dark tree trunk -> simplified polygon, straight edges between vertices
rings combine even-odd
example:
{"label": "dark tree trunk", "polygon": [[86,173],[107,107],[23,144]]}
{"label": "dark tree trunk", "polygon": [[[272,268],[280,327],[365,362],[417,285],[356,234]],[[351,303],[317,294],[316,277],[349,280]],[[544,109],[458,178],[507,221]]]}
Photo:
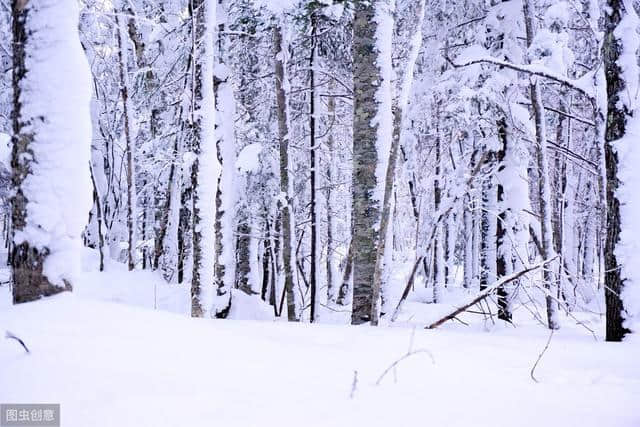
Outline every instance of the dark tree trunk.
{"label": "dark tree trunk", "polygon": [[375,12],[380,0],[355,3],[354,31],[352,49],[354,74],[353,156],[352,242],[353,248],[353,273],[352,324],[368,323],[371,319],[372,306],[378,302],[373,300],[373,286],[379,236],[376,226],[380,219],[380,203],[371,197],[378,186],[376,168],[381,159],[377,149],[377,125],[371,124],[379,110],[376,97],[381,80],[380,71],[377,65],[376,36],[377,24],[375,18]]}
{"label": "dark tree trunk", "polygon": [[315,322],[317,307],[317,294],[318,238],[317,210],[316,199],[316,181],[317,177],[316,168],[317,163],[316,158],[316,131],[315,104],[316,100],[315,85],[315,78],[316,36],[317,24],[315,11],[313,11],[311,18],[311,48],[309,64],[310,68],[310,99],[309,103],[310,113],[309,119],[310,143],[310,199],[311,222],[310,245],[310,275],[309,279],[310,285],[310,323]]}
{"label": "dark tree trunk", "polygon": [[336,303],[340,305],[345,305],[347,304],[346,300],[349,294],[350,285],[352,277],[353,271],[353,245],[351,241],[349,248],[346,258],[345,267],[343,274],[342,281],[337,298]]}
{"label": "dark tree trunk", "polygon": [[95,179],[93,172],[93,167],[94,166],[90,165],[90,173],[93,190],[93,195],[94,203],[96,207],[96,218],[98,235],[99,265],[99,271],[104,271],[104,242],[103,225],[102,202],[100,198],[96,184]]}
{"label": "dark tree trunk", "polygon": [[[507,223],[507,210],[504,205],[505,199],[504,188],[501,182],[498,182],[497,189],[497,195],[498,205],[500,210],[498,215],[496,239],[497,254],[496,259],[496,279],[499,280],[508,274],[508,263],[511,263],[511,253],[506,251],[504,246],[507,235],[505,226]],[[507,138],[506,120],[503,118],[498,121],[498,136],[501,146],[497,153],[498,173],[506,168],[504,163],[507,150],[508,139]],[[512,321],[512,315],[509,302],[509,295],[504,284],[497,288],[498,318],[507,321]]]}
{"label": "dark tree trunk", "polygon": [[242,214],[237,227],[238,232],[237,249],[236,287],[245,293],[251,295],[255,293],[252,289],[249,277],[251,269],[251,252],[250,247],[252,230],[249,221],[248,215]]}
{"label": "dark tree trunk", "polygon": [[620,241],[621,224],[620,207],[620,201],[617,194],[617,190],[620,184],[618,177],[618,156],[612,144],[625,135],[627,120],[630,116],[629,109],[621,104],[620,96],[626,87],[621,70],[617,62],[622,54],[622,41],[616,37],[615,31],[626,12],[623,0],[608,0],[607,5],[611,12],[606,15],[603,54],[607,84],[608,115],[606,124],[605,143],[605,159],[607,183],[606,187],[607,215],[607,229],[606,242],[604,250],[605,266],[606,337],[606,341],[621,341],[629,331],[624,325],[624,305],[620,296],[623,290],[626,279],[622,274],[621,267],[616,257],[616,248]]}
{"label": "dark tree trunk", "polygon": [[[442,281],[446,276],[447,273],[442,262],[444,246],[443,241],[444,236],[442,232],[444,227],[443,225],[436,223],[433,225],[439,229],[435,233],[435,238],[432,245],[433,253],[432,271],[433,277],[433,303],[439,303],[441,299],[441,289],[443,285]],[[434,211],[437,218],[440,207],[442,195],[441,184],[441,139],[439,133],[439,129],[436,127],[437,138],[435,148],[435,176],[433,185],[434,197]]]}

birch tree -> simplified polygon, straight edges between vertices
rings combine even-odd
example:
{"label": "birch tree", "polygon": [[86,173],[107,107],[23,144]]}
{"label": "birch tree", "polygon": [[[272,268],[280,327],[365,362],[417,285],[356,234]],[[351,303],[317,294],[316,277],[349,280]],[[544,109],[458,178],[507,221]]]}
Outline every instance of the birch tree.
{"label": "birch tree", "polygon": [[287,45],[283,35],[282,22],[277,22],[273,27],[273,44],[275,59],[275,86],[277,106],[280,168],[280,194],[279,201],[281,213],[281,221],[283,264],[285,280],[285,288],[287,304],[288,321],[295,321],[299,320],[294,285],[295,252],[293,246],[295,237],[294,230],[292,184],[290,176],[290,155],[289,150],[290,134],[287,89],[290,87],[286,70],[287,50]]}
{"label": "birch tree", "polygon": [[355,3],[354,39],[352,49],[354,65],[353,170],[353,205],[352,209],[353,277],[352,324],[359,324],[367,322],[377,323],[379,288],[375,283],[375,270],[379,252],[380,224],[384,194],[384,181],[392,135],[391,88],[391,76],[392,72],[390,43],[392,39],[393,22],[390,14],[393,6],[386,0]]}
{"label": "birch tree", "polygon": [[[552,257],[553,249],[550,202],[551,196],[549,182],[548,162],[547,155],[548,150],[545,111],[542,101],[541,85],[538,77],[530,75],[530,83],[529,90],[535,124],[538,174],[538,196],[541,237],[541,257],[546,260]],[[556,312],[556,305],[554,301],[552,288],[555,284],[554,268],[550,266],[543,270],[544,287],[549,291],[545,297],[546,302],[547,320],[549,329],[558,329],[559,325]],[[527,45],[531,46],[535,36],[536,27],[533,4],[531,0],[523,0],[523,9],[527,39]]]}
{"label": "birch tree", "polygon": [[213,84],[214,72],[213,62],[214,58],[214,31],[216,23],[216,7],[215,0],[192,0],[192,11],[193,50],[192,57],[193,65],[191,125],[194,129],[190,148],[193,155],[193,162],[191,166],[192,206],[193,217],[192,222],[193,268],[191,286],[191,317],[207,317],[211,302],[214,279],[213,258],[215,251],[215,185],[219,172],[215,134],[215,104]]}

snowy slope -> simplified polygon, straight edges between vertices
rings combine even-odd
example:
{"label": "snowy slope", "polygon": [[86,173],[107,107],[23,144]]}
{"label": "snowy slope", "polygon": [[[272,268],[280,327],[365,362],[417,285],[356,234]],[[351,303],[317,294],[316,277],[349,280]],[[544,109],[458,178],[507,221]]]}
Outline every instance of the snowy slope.
{"label": "snowy slope", "polygon": [[[432,331],[416,330],[413,349],[429,349],[435,362],[425,353],[419,353],[400,363],[379,385],[374,383],[387,366],[406,352],[412,330],[401,328],[380,328],[196,319],[174,314],[84,298],[80,295],[66,294],[0,310],[0,331],[8,330],[24,339],[32,353],[26,354],[15,340],[0,340],[0,402],[61,402],[63,425],[67,427],[132,426],[358,426],[554,426],[640,426],[640,386],[639,347],[634,343],[614,344],[599,342],[569,329],[558,331],[535,373],[540,383],[530,380],[529,371],[548,338],[544,329],[504,329],[490,333],[467,332],[453,328]],[[350,399],[355,370],[358,376],[354,394]]]}

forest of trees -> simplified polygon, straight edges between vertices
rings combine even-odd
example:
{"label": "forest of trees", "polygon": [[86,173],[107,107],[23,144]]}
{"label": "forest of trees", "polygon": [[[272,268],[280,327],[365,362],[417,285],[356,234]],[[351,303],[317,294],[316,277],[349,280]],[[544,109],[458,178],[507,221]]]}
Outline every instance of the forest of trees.
{"label": "forest of trees", "polygon": [[421,293],[427,303],[441,303],[455,290],[466,292],[469,303],[494,300],[497,318],[510,322],[516,309],[528,311],[546,328],[559,329],[563,318],[604,304],[607,341],[620,341],[632,328],[632,317],[640,313],[640,228],[634,214],[640,214],[640,113],[636,113],[640,83],[637,0],[0,0],[0,141],[10,153],[2,161],[2,216],[12,275],[14,304],[72,289],[80,267],[83,246],[99,252],[99,269],[118,261],[131,270],[153,270],[168,283],[190,286],[192,317],[227,318],[239,291],[272,307],[274,316],[294,321],[318,322],[327,311],[350,311],[351,324],[393,322],[411,294]]}

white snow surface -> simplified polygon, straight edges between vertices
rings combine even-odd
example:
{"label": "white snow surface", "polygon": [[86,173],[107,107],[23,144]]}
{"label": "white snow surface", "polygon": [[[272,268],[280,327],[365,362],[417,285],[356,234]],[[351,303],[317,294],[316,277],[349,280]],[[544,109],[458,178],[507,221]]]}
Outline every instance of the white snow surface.
{"label": "white snow surface", "polygon": [[[147,271],[126,272],[126,266],[109,261],[105,273],[96,272],[96,253],[86,250],[84,275],[74,293],[64,293],[32,303],[11,306],[9,287],[0,285],[0,332],[9,331],[23,339],[31,352],[27,355],[15,340],[0,339],[0,402],[60,402],[64,427],[135,426],[297,426],[303,418],[307,426],[501,426],[538,427],[542,425],[629,427],[640,426],[640,366],[640,339],[615,344],[597,341],[578,326],[567,325],[555,333],[534,374],[539,383],[530,379],[530,370],[548,339],[547,329],[518,320],[518,325],[470,326],[450,322],[435,330],[411,329],[406,321],[409,312],[415,325],[423,325],[449,306],[416,302],[417,292],[407,304],[398,328],[274,322],[267,306],[254,296],[233,294],[233,302],[245,316],[264,321],[200,319],[188,318],[190,303],[187,286],[165,284],[160,276]],[[418,352],[402,361],[375,385],[385,369],[405,354],[409,347]],[[154,286],[159,310],[153,310]],[[598,322],[598,315],[582,318]],[[321,319],[331,320],[329,311]]]}
{"label": "white snow surface", "polygon": [[92,204],[91,184],[87,169],[90,160],[91,124],[90,110],[91,84],[89,69],[78,35],[78,3],[74,0],[44,0],[30,3],[26,30],[31,34],[25,49],[26,53],[25,64],[28,71],[21,83],[21,120],[32,122],[25,131],[34,133],[34,141],[31,146],[35,166],[32,173],[25,178],[22,189],[27,199],[27,222],[25,228],[13,237],[16,244],[27,241],[34,247],[49,249],[50,253],[44,265],[44,273],[52,283],[62,285],[63,279],[74,280],[79,271],[79,253],[82,243],[80,236],[86,224],[87,216]]}

